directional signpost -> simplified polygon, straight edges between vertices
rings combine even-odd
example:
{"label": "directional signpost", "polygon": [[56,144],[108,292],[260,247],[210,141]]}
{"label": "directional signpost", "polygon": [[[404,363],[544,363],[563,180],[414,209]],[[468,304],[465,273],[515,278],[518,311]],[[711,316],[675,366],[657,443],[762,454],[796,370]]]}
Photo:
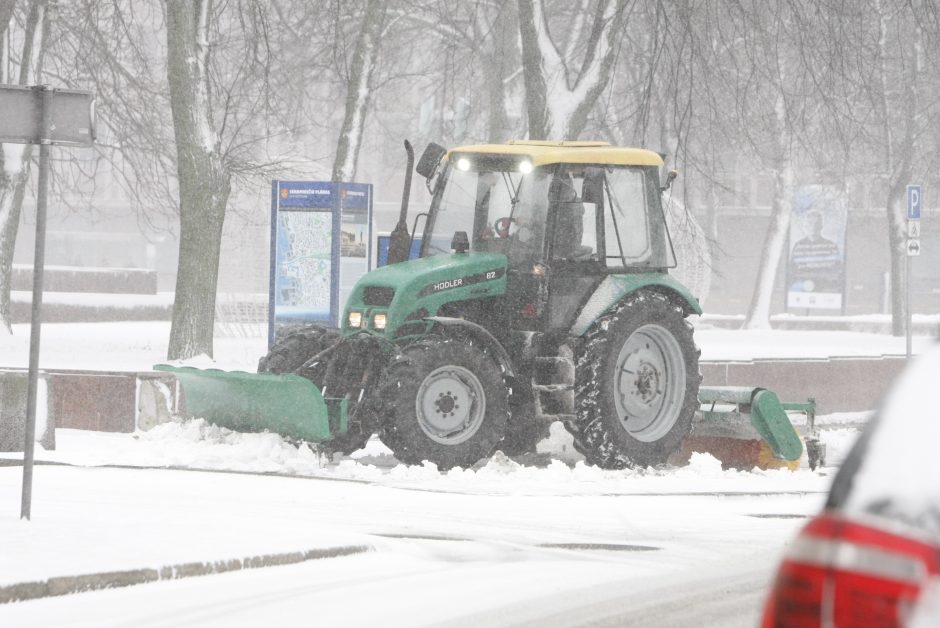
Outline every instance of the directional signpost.
{"label": "directional signpost", "polygon": [[48,186],[50,173],[50,147],[54,144],[70,146],[91,146],[94,141],[94,96],[89,91],[53,89],[43,85],[31,87],[0,85],[0,143],[39,144],[39,167],[37,187],[35,252],[34,256],[28,385],[27,389],[26,420],[21,518],[30,519],[38,379],[38,363],[40,343],[41,313]]}
{"label": "directional signpost", "polygon": [[912,258],[920,255],[921,250],[920,233],[920,223],[923,201],[922,190],[921,186],[911,184],[906,187],[907,198],[908,238],[906,243],[907,261],[905,266],[906,284],[906,352],[907,358],[911,357],[912,315],[911,280]]}

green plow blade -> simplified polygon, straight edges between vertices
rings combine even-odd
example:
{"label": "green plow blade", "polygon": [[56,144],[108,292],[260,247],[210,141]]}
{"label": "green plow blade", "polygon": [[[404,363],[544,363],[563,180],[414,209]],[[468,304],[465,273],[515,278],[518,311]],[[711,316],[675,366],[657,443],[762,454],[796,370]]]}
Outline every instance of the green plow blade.
{"label": "green plow blade", "polygon": [[173,373],[181,384],[185,401],[186,414],[235,431],[244,432],[270,431],[290,438],[313,442],[327,441],[335,434],[347,431],[346,400],[326,399],[311,381],[294,374],[253,373],[182,367],[160,364],[154,366],[154,370]]}
{"label": "green plow blade", "polygon": [[[798,460],[803,452],[802,442],[785,410],[795,410],[815,413],[815,403],[782,403],[774,392],[761,388],[726,386],[702,386],[699,391],[699,402],[707,407],[702,408],[705,424],[704,432],[710,430],[721,436],[744,436],[751,430],[769,445],[777,458],[790,461]],[[730,406],[732,410],[718,410],[719,406]]]}

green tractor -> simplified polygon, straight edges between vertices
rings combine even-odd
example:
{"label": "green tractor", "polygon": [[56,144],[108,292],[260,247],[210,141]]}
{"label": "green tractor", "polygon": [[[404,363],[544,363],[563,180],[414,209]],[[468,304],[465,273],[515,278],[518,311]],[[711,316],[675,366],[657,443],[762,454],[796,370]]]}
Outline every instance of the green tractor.
{"label": "green tractor", "polygon": [[[411,235],[406,226],[408,181],[399,224],[391,237],[390,263],[363,276],[348,299],[339,331],[312,326],[282,330],[258,369],[269,376],[173,369],[183,382],[190,412],[239,429],[268,429],[321,443],[332,451],[348,453],[361,447],[375,432],[402,463],[430,461],[442,468],[472,465],[499,449],[510,455],[532,452],[553,421],[562,421],[588,462],[609,469],[660,464],[680,448],[699,405],[699,354],[687,316],[702,313],[696,298],[666,271],[676,265],[660,197],[675,175],[661,179],[662,158],[654,152],[593,142],[514,141],[507,144],[466,146],[448,151],[431,143],[416,166],[433,195],[429,211],[418,216]],[[420,235],[420,258],[405,261],[415,235]],[[255,411],[246,413],[245,382],[250,383]],[[414,233],[423,218],[423,233]]]}

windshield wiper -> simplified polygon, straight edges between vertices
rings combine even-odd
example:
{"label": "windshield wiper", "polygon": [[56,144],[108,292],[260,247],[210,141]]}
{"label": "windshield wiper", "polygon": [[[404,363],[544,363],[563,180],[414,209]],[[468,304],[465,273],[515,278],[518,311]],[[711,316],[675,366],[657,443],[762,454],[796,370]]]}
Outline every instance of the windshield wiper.
{"label": "windshield wiper", "polygon": [[504,171],[501,173],[508,192],[510,196],[510,202],[511,204],[509,217],[512,218],[519,200],[518,193],[525,176],[526,175],[521,176],[517,185],[514,188],[511,178],[510,173]]}

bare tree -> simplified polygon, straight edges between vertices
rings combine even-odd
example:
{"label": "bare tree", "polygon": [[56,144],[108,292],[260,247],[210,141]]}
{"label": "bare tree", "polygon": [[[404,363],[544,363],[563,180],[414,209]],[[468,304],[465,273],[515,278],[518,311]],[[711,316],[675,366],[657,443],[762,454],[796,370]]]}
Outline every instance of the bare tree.
{"label": "bare tree", "polygon": [[[0,148],[0,324],[8,333],[12,333],[12,313],[11,298],[13,253],[17,235],[32,151],[30,145],[14,144],[3,144]],[[48,26],[46,0],[32,0],[25,6],[25,22],[22,26],[22,33],[16,32],[17,37],[10,36],[16,31],[15,2],[8,0],[0,5],[0,40],[2,47],[0,54],[0,83],[10,83],[15,80],[19,85],[28,85],[38,80],[40,73]],[[11,58],[10,48],[18,38],[21,43],[18,58]]]}
{"label": "bare tree", "polygon": [[737,2],[719,9],[723,14],[713,21],[720,29],[721,45],[715,52],[721,57],[717,66],[720,70],[721,86],[733,98],[731,111],[744,145],[762,167],[773,174],[771,209],[754,289],[744,324],[746,328],[769,328],[772,296],[779,264],[787,241],[796,175],[795,148],[811,117],[809,113],[816,94],[803,78],[798,30],[807,26],[800,18],[805,10],[797,0],[789,3],[769,4]]}
{"label": "bare tree", "polygon": [[333,181],[351,181],[355,179],[357,163],[369,107],[371,103],[374,89],[373,77],[380,54],[383,30],[386,20],[388,2],[384,0],[368,0],[362,17],[356,46],[348,73],[345,110],[345,114],[336,149],[332,177]]}
{"label": "bare tree", "polygon": [[510,119],[510,112],[521,75],[518,38],[517,13],[512,3],[481,0],[471,3],[444,4],[430,0],[424,0],[415,11],[399,11],[397,18],[412,21],[424,26],[421,41],[433,62],[428,64],[425,73],[432,77],[425,99],[438,99],[437,116],[438,128],[434,130],[434,141],[456,142],[485,140],[491,142],[505,141],[517,131],[515,121]]}
{"label": "bare tree", "polygon": [[925,99],[921,87],[924,71],[924,39],[923,30],[916,15],[912,11],[895,7],[880,0],[875,0],[873,14],[877,20],[875,107],[881,119],[878,137],[883,147],[884,171],[887,175],[887,195],[885,206],[887,221],[887,241],[890,258],[892,334],[903,335],[908,305],[904,296],[904,267],[909,262],[906,256],[906,209],[904,205],[906,185],[912,182],[915,169],[916,144],[925,129],[922,103]]}
{"label": "bare tree", "polygon": [[580,24],[587,26],[585,11],[589,10],[585,3],[579,4],[574,23],[576,27],[569,31],[570,43],[561,51],[558,43],[549,31],[549,19],[544,0],[518,0],[519,19],[528,119],[528,136],[533,139],[577,139],[585,126],[590,112],[609,82],[616,55],[616,44],[622,33],[627,0],[598,0],[592,13],[579,64],[574,56],[580,49]]}
{"label": "bare tree", "polygon": [[231,176],[222,162],[220,137],[215,130],[209,85],[211,0],[167,0],[167,69],[176,145],[180,206],[180,248],[172,323],[168,353],[168,359],[188,358],[202,353],[212,356],[215,304],[221,236],[226,207],[231,188]]}
{"label": "bare tree", "polygon": [[[182,358],[201,353],[211,355],[215,295],[225,214],[232,209],[229,197],[236,190],[251,190],[301,162],[304,152],[296,145],[309,134],[313,118],[303,115],[309,103],[325,102],[311,97],[317,91],[296,78],[317,64],[316,54],[324,52],[325,34],[312,28],[321,21],[315,7],[304,7],[248,0],[217,4],[209,0],[195,4],[152,0],[122,0],[112,3],[81,0],[69,5],[67,37],[59,44],[71,59],[79,82],[98,92],[99,136],[98,154],[137,210],[139,220],[150,232],[179,229],[180,249],[169,358]],[[308,28],[318,36],[302,48],[310,57],[293,54],[302,35],[275,38],[271,33]]]}

